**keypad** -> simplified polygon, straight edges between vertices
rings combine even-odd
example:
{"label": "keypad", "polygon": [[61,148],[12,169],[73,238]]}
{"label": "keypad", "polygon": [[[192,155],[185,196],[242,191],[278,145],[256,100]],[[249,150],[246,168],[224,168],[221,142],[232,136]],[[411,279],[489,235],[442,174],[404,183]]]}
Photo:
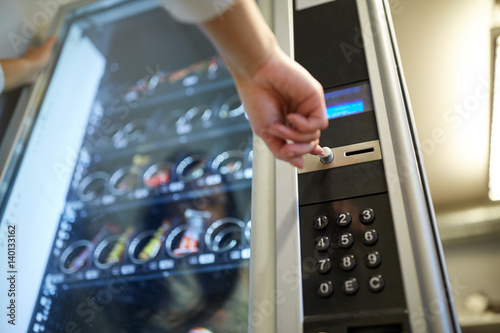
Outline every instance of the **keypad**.
{"label": "keypad", "polygon": [[[382,292],[387,286],[382,274],[378,271],[382,264],[382,256],[376,245],[381,241],[377,227],[384,221],[375,221],[375,209],[368,207],[362,207],[356,211],[348,210],[318,214],[314,217],[311,230],[317,230],[312,233],[317,235],[314,239],[314,248],[309,252],[316,260],[316,274],[327,278],[316,282],[316,292],[319,297],[323,298],[338,297],[334,296],[335,284],[343,297],[356,297],[361,293],[377,294]],[[330,220],[335,222],[329,225]]]}

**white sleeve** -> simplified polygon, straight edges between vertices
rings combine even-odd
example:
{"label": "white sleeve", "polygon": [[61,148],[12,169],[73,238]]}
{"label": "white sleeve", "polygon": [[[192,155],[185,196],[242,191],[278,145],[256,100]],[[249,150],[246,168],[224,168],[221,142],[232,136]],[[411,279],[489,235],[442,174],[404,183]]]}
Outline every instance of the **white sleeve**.
{"label": "white sleeve", "polygon": [[2,66],[1,65],[0,63],[0,95],[3,91],[5,86],[5,77]]}
{"label": "white sleeve", "polygon": [[236,0],[158,0],[172,15],[176,20],[186,23],[201,23],[220,15],[228,9]]}

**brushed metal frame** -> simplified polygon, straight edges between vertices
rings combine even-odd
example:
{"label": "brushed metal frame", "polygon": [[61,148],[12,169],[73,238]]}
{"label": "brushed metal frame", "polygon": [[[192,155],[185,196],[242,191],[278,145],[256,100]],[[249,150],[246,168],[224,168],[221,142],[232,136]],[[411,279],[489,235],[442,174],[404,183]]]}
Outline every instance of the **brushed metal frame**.
{"label": "brushed metal frame", "polygon": [[444,258],[425,173],[407,90],[405,85],[393,29],[389,6],[387,0],[356,0],[357,2],[375,108],[384,163],[393,218],[398,222],[394,224],[411,327],[413,332],[439,333],[460,332]]}
{"label": "brushed metal frame", "polygon": [[[302,333],[303,323],[303,310],[301,264],[298,196],[297,169],[282,161],[276,161],[276,214],[275,218],[276,224],[276,237],[275,241],[276,261],[276,328],[272,331],[282,333]],[[292,0],[275,1],[275,20],[274,29],[281,48],[294,59],[293,26],[293,4]]]}

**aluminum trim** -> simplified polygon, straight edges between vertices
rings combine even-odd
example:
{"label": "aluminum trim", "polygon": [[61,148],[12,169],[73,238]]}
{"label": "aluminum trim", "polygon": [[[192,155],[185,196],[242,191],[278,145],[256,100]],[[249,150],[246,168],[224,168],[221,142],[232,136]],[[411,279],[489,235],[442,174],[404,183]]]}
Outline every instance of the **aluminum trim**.
{"label": "aluminum trim", "polygon": [[[299,218],[297,169],[285,162],[276,159],[276,193],[275,197],[276,205],[276,225],[275,234],[276,268],[275,302],[276,320],[274,332],[283,333],[302,333],[304,318],[302,292],[302,280],[301,263]],[[282,48],[293,58],[294,54],[293,31],[293,1],[275,1],[275,33]]]}
{"label": "aluminum trim", "polygon": [[[363,38],[372,90],[381,145],[384,156],[383,160],[387,177],[388,189],[394,220],[399,222],[394,224],[396,233],[410,322],[413,332],[439,333],[454,332],[449,308],[441,306],[448,303],[443,275],[436,247],[429,246],[429,239],[435,245],[439,242],[432,231],[432,220],[422,182],[420,169],[414,152],[418,149],[413,140],[407,112],[407,102],[401,88],[402,78],[398,72],[398,65],[389,30],[388,12],[382,0],[357,0]],[[440,305],[440,313],[430,313],[429,309],[436,304]]]}

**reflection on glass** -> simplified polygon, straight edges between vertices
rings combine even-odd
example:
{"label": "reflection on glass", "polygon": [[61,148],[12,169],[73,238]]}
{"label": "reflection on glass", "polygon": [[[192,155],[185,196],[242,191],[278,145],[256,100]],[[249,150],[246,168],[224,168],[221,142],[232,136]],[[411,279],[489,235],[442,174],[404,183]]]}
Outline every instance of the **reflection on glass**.
{"label": "reflection on glass", "polygon": [[[93,86],[83,86],[74,91],[74,95],[92,91],[85,117],[81,116],[79,131],[60,131],[66,135],[80,135],[79,139],[60,139],[62,150],[66,141],[73,141],[74,167],[65,174],[64,188],[59,196],[62,202],[52,215],[57,228],[39,293],[33,297],[36,305],[27,331],[59,332],[71,326],[82,332],[123,332],[168,333],[245,332],[248,326],[248,279],[250,228],[250,212],[252,165],[252,133],[229,72],[214,49],[197,28],[177,23],[152,0],[118,2],[113,8],[96,12],[76,11],[67,22],[67,31],[78,28],[78,33],[68,33],[74,45],[86,42],[102,57],[104,65]],[[101,311],[93,317],[76,312],[92,296]],[[63,151],[58,160],[64,160],[69,152]],[[86,65],[80,61],[72,65],[78,68]],[[40,118],[52,121],[48,112]],[[38,187],[50,188],[59,184],[53,183]],[[63,72],[72,73],[69,64]],[[71,64],[72,52],[66,62]],[[61,43],[68,42],[61,35]]]}

